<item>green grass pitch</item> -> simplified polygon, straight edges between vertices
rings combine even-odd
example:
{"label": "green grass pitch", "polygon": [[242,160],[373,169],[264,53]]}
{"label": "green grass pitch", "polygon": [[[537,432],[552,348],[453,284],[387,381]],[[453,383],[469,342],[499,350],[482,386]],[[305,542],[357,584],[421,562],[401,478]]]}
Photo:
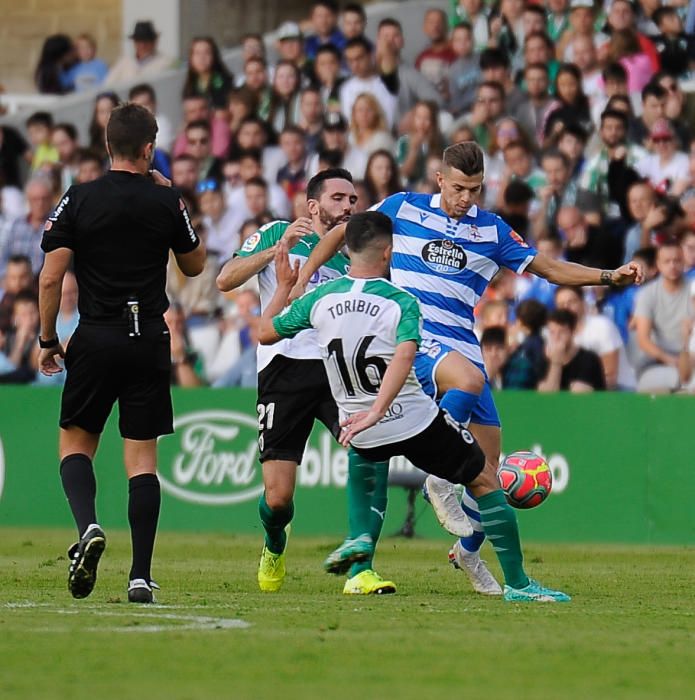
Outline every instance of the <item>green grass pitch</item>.
{"label": "green grass pitch", "polygon": [[159,535],[154,572],[162,588],[157,606],[129,606],[124,593],[129,550],[128,534],[111,531],[95,591],[87,600],[73,601],[67,591],[65,550],[73,535],[67,531],[5,529],[0,530],[0,699],[178,700],[205,698],[265,699],[450,698],[521,699],[686,698],[695,696],[695,549],[532,545],[525,548],[529,571],[542,581],[572,593],[571,604],[511,604],[473,594],[464,576],[446,564],[446,542],[385,538],[378,559],[378,571],[398,583],[397,595],[365,598],[342,595],[342,579],[322,574],[321,562],[336,542],[326,539],[292,538],[288,550],[288,578],[280,594],[260,594],[254,581],[261,541],[254,537],[166,534]]}

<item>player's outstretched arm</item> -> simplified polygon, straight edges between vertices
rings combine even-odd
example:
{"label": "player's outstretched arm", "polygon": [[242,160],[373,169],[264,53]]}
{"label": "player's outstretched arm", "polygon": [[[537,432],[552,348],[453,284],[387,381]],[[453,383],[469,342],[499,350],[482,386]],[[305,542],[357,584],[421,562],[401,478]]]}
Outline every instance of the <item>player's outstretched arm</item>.
{"label": "player's outstretched arm", "polygon": [[290,302],[303,295],[306,289],[306,286],[313,275],[318,269],[332,258],[340,249],[344,245],[346,225],[345,222],[335,227],[325,234],[312,251],[309,257],[301,269],[298,280],[289,297]]}
{"label": "player's outstretched arm", "polygon": [[258,333],[260,344],[265,345],[273,344],[279,341],[282,337],[276,330],[273,324],[273,320],[285,307],[290,292],[297,282],[300,265],[296,260],[293,267],[290,263],[287,243],[281,239],[277,244],[274,256],[277,284],[275,293],[263,312]]}
{"label": "player's outstretched arm", "polygon": [[644,277],[642,266],[634,261],[620,267],[615,270],[602,270],[560,260],[554,259],[542,253],[538,253],[528,267],[529,271],[555,284],[573,286],[591,286],[608,285],[621,287],[633,284],[641,284]]}
{"label": "player's outstretched arm", "polygon": [[379,422],[384,416],[402,388],[412,368],[418,344],[414,341],[409,340],[398,344],[393,357],[384,375],[377,397],[369,411],[357,412],[341,423],[342,430],[339,441],[343,446],[347,447],[352,439],[358,434]]}

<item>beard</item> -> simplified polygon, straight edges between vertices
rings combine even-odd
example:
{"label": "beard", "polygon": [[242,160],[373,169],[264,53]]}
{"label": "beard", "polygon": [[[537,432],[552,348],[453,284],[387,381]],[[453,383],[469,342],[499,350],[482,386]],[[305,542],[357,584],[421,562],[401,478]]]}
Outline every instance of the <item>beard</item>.
{"label": "beard", "polygon": [[351,214],[342,214],[339,216],[333,216],[322,207],[319,207],[319,219],[322,225],[325,227],[326,231],[330,230],[340,224],[345,223],[349,220]]}

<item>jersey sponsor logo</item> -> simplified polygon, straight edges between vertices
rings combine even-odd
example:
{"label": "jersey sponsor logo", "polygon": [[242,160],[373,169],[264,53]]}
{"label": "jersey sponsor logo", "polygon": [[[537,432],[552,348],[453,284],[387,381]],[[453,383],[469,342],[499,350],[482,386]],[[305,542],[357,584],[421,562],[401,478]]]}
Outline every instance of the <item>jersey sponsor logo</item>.
{"label": "jersey sponsor logo", "polygon": [[379,424],[385,424],[393,422],[400,419],[404,418],[404,413],[403,406],[397,402],[393,402],[386,412],[383,418],[379,422]]}
{"label": "jersey sponsor logo", "polygon": [[[65,196],[48,219],[48,221],[52,222],[56,222],[60,215],[63,211],[69,202],[69,196]],[[45,230],[50,230],[46,228]]]}
{"label": "jersey sponsor logo", "polygon": [[261,235],[260,231],[256,231],[247,239],[242,247],[242,251],[249,252],[255,249],[261,239]]}
{"label": "jersey sponsor logo", "polygon": [[459,273],[465,268],[467,260],[466,254],[463,248],[452,241],[445,239],[437,239],[439,240],[428,241],[422,249],[421,255],[423,260],[428,267],[436,272],[448,275],[454,275]]}
{"label": "jersey sponsor logo", "polygon": [[510,230],[509,234],[510,238],[523,247],[527,248],[529,247],[525,240],[515,231],[514,230]]}

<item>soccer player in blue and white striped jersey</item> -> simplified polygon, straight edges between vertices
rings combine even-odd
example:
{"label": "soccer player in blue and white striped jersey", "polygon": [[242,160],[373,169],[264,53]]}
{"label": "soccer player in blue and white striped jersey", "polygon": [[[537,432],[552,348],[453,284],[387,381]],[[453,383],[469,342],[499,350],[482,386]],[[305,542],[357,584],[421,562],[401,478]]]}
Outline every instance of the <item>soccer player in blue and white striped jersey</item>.
{"label": "soccer player in blue and white striped jersey", "polygon": [[[478,207],[484,179],[483,152],[475,142],[460,142],[444,150],[442,171],[436,174],[441,193],[435,195],[401,192],[388,197],[374,208],[393,219],[394,227],[391,280],[420,299],[424,318],[423,341],[415,362],[416,373],[422,386],[458,423],[467,424],[485,453],[487,469],[496,472],[500,453],[500,422],[485,373],[479,344],[473,332],[473,310],[493,276],[503,266],[520,273],[527,270],[556,284],[622,286],[643,281],[639,264],[629,263],[616,270],[601,270],[553,259],[533,249],[498,216]],[[475,498],[465,496],[464,507],[472,522],[474,533],[458,540],[449,554],[453,563],[467,572],[476,590],[481,593],[500,594],[501,589],[479,558],[479,550],[484,540]],[[441,522],[455,521],[460,509],[451,485],[430,476],[427,483],[430,497]],[[298,290],[325,256],[329,257],[343,242],[345,228],[339,227],[325,236],[301,271]],[[524,581],[516,581],[511,586],[519,587]]]}

